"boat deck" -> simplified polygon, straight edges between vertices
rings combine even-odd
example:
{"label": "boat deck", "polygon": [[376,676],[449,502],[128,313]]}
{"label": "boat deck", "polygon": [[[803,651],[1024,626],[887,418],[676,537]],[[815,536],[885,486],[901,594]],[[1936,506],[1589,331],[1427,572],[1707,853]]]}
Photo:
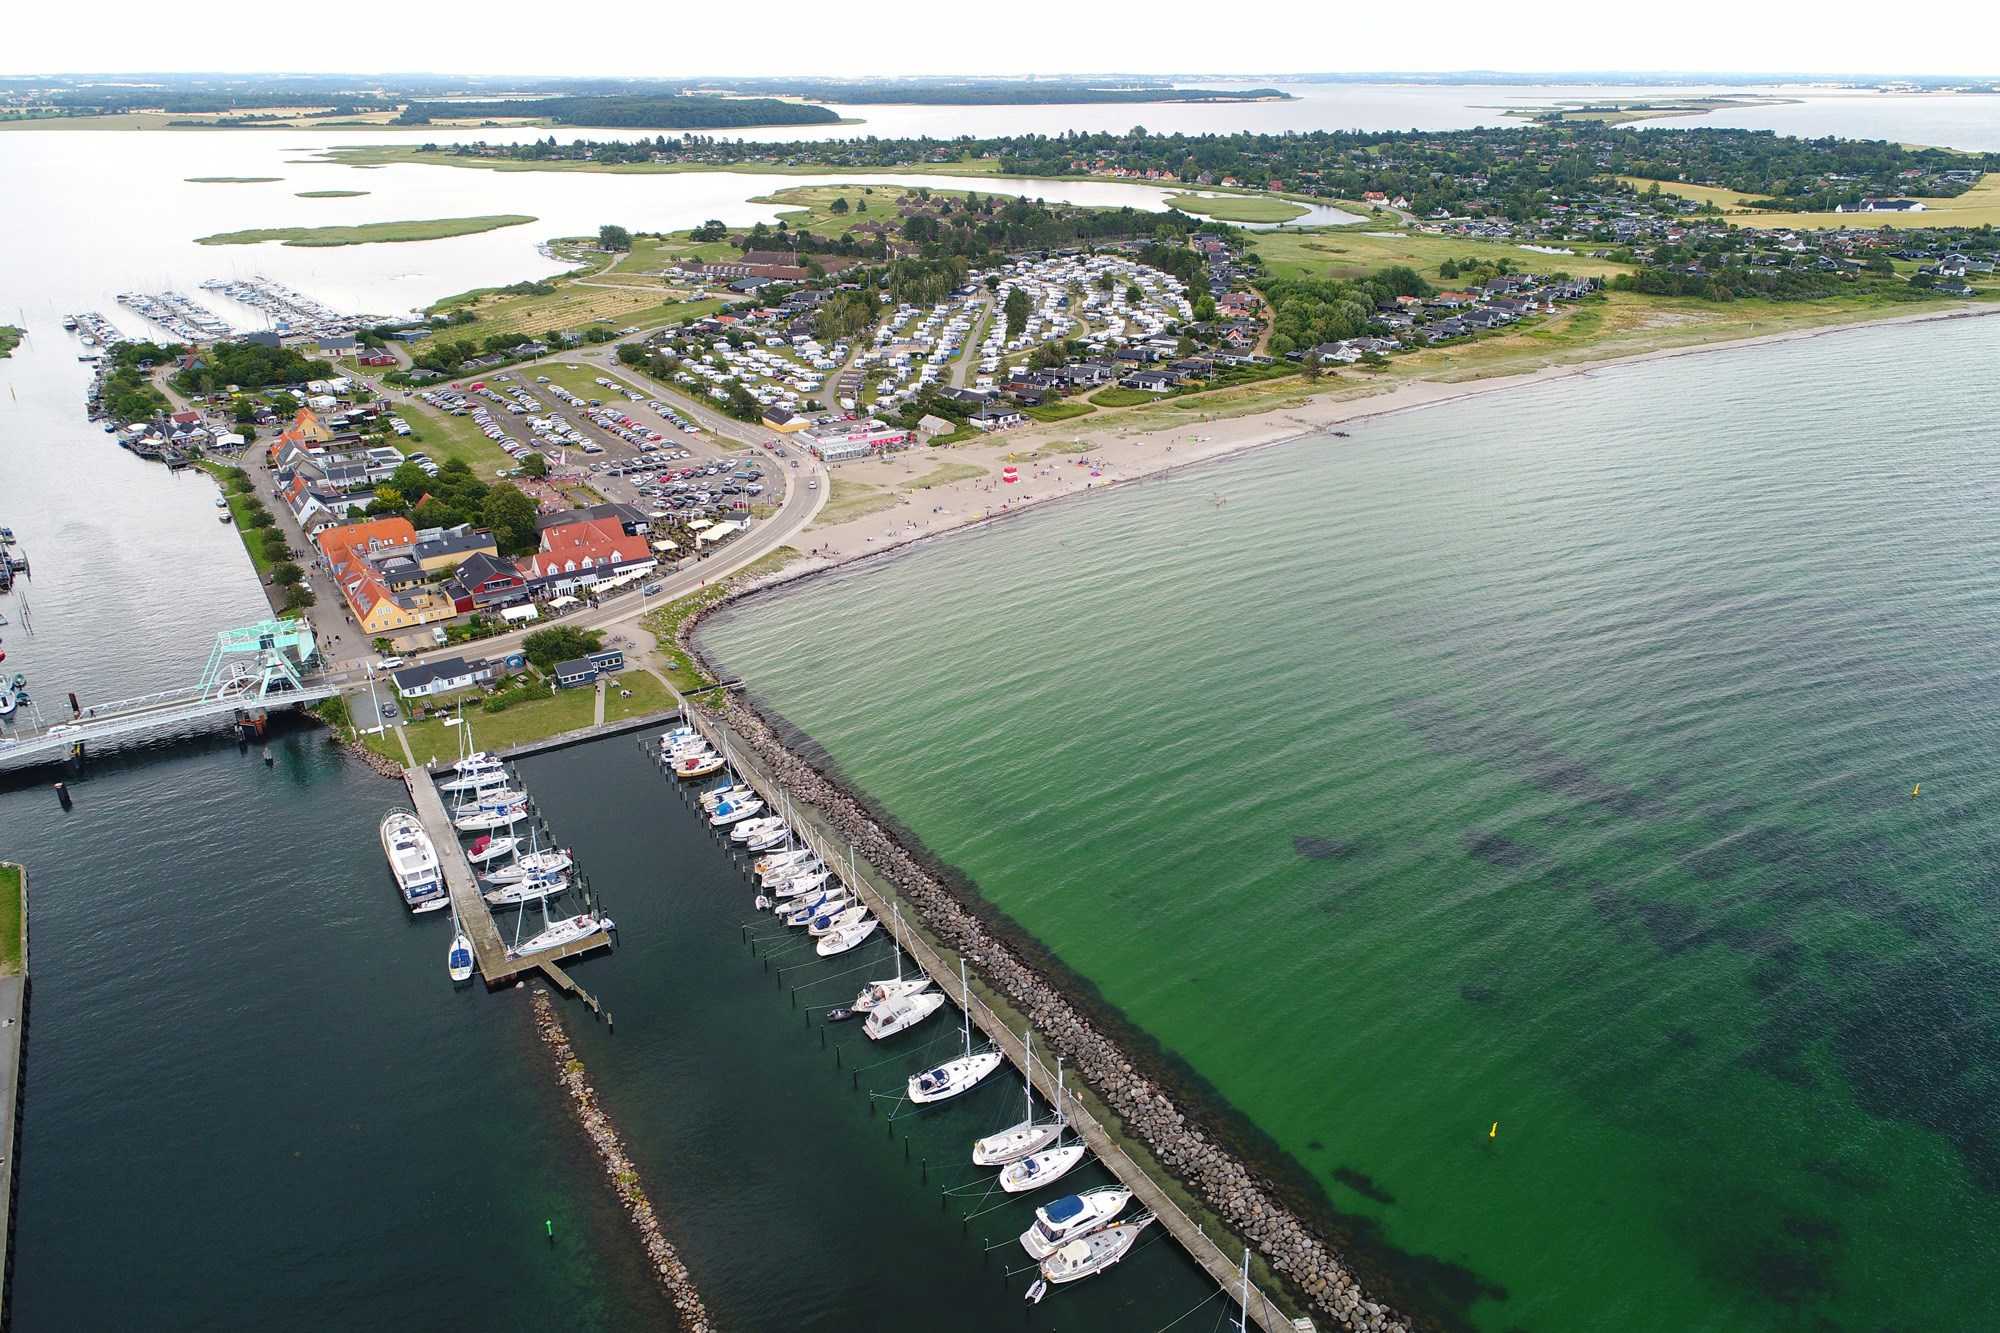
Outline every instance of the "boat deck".
{"label": "boat deck", "polygon": [[489,987],[499,986],[521,974],[531,972],[610,944],[610,934],[601,930],[553,949],[510,957],[490,908],[478,890],[476,879],[432,777],[424,768],[407,768],[403,776],[418,817],[436,848],[442,873],[461,924],[472,943],[480,975]]}

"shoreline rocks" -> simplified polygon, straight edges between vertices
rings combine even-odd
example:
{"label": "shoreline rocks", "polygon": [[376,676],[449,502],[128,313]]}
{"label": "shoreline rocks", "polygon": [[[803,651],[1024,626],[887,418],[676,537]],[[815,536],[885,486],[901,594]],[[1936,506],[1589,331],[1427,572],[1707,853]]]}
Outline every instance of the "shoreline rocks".
{"label": "shoreline rocks", "polygon": [[676,1310],[684,1333],[716,1333],[716,1326],[710,1318],[688,1272],[664,1234],[655,1211],[609,1117],[599,1107],[582,1062],[577,1058],[546,989],[537,986],[532,993],[535,1027],[554,1062],[558,1080],[571,1099],[574,1114],[597,1153],[616,1194],[640,1240],[650,1267]]}
{"label": "shoreline rocks", "polygon": [[[1178,1110],[1171,1099],[1052,985],[1017,956],[840,786],[791,751],[763,716],[732,692],[719,713],[754,752],[765,769],[793,799],[814,806],[829,825],[899,891],[907,910],[914,909],[932,935],[973,963],[982,981],[1029,1018],[1045,1045],[1064,1055],[1073,1074],[1087,1082],[1121,1122],[1125,1133],[1143,1142],[1159,1163],[1257,1249],[1274,1272],[1312,1308],[1353,1333],[1410,1333],[1410,1322],[1389,1307],[1369,1300],[1358,1282],[1328,1244],[1317,1237],[1211,1134]],[[691,638],[702,618],[734,597],[726,597],[683,622],[676,637],[678,648],[700,662]]]}

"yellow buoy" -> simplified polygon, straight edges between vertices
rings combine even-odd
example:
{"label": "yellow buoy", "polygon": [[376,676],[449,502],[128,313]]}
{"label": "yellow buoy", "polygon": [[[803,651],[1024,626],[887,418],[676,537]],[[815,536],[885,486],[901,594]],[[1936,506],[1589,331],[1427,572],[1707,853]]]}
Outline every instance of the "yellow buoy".
{"label": "yellow buoy", "polygon": [[1496,1139],[1498,1126],[1497,1122],[1493,1122],[1491,1129],[1489,1131],[1489,1140]]}
{"label": "yellow buoy", "polygon": [[1913,788],[1911,795],[1912,799],[1918,798],[1922,784],[1918,783]]}

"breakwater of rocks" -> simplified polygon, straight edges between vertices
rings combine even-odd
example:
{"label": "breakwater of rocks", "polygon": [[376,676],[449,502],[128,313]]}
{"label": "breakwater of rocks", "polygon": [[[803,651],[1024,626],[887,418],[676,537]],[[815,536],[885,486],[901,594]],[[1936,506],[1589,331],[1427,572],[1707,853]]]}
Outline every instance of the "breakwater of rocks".
{"label": "breakwater of rocks", "polygon": [[588,1136],[641,1243],[653,1272],[675,1307],[684,1333],[715,1333],[716,1325],[711,1320],[688,1272],[664,1234],[655,1211],[640,1182],[638,1173],[608,1116],[600,1109],[582,1061],[576,1056],[547,990],[537,986],[531,995],[537,1032],[553,1058],[559,1082],[570,1098],[576,1119]]}
{"label": "breakwater of rocks", "polygon": [[[1281,1279],[1316,1310],[1346,1329],[1377,1333],[1409,1333],[1406,1317],[1367,1296],[1343,1260],[1208,1130],[1191,1117],[1111,1039],[938,880],[850,794],[786,746],[774,727],[740,698],[731,695],[722,717],[755,753],[762,767],[797,801],[813,806],[827,825],[890,882],[935,938],[973,963],[982,981],[1028,1018],[1046,1044],[1062,1054],[1133,1137],[1238,1234],[1249,1240]],[[690,640],[698,617],[691,617],[678,636],[680,648],[699,658]]]}

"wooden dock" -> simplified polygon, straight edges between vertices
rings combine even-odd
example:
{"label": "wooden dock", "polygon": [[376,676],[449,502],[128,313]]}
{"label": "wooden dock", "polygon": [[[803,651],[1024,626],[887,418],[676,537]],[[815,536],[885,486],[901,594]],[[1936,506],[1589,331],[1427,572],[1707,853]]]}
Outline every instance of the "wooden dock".
{"label": "wooden dock", "polygon": [[[947,958],[919,934],[905,915],[898,935],[892,904],[895,894],[874,878],[879,873],[866,858],[850,858],[847,840],[817,822],[818,812],[806,804],[784,802],[782,787],[762,768],[750,746],[722,724],[697,709],[688,709],[689,718],[717,750],[726,753],[737,776],[760,794],[770,811],[788,811],[793,830],[845,882],[854,866],[852,889],[880,922],[882,928],[927,972],[955,1006],[959,1003],[957,958]],[[1093,1153],[1233,1300],[1241,1299],[1241,1243],[1228,1252],[1168,1194],[1160,1181],[1126,1152],[1111,1132],[1072,1096],[1066,1101],[1069,1122]],[[1037,1057],[1028,1063],[1023,1039],[975,993],[970,1002],[972,1021],[1052,1106],[1057,1092],[1057,1071]],[[1268,1333],[1307,1333],[1315,1327],[1309,1318],[1294,1319],[1253,1283],[1246,1303],[1251,1323]]]}
{"label": "wooden dock", "polygon": [[489,988],[500,986],[521,974],[544,968],[568,990],[579,990],[553,964],[611,944],[610,934],[601,930],[563,946],[517,957],[509,954],[490,909],[478,889],[477,880],[430,774],[423,768],[407,768],[403,776],[418,817],[434,845],[453,905],[462,927],[472,943],[480,975]]}

